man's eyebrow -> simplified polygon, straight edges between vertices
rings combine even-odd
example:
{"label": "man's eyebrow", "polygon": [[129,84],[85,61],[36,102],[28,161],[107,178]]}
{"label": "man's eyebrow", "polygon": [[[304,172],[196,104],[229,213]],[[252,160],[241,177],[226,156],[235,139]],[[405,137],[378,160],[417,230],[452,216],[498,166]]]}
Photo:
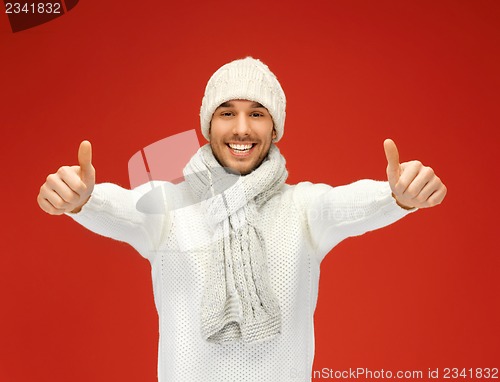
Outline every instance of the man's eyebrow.
{"label": "man's eyebrow", "polygon": [[253,108],[265,108],[262,104],[255,102],[250,106]]}
{"label": "man's eyebrow", "polygon": [[[233,107],[234,107],[234,104],[228,101],[229,102],[225,102],[219,105],[218,108]],[[257,102],[255,102],[249,107],[254,108],[265,108],[263,105]]]}

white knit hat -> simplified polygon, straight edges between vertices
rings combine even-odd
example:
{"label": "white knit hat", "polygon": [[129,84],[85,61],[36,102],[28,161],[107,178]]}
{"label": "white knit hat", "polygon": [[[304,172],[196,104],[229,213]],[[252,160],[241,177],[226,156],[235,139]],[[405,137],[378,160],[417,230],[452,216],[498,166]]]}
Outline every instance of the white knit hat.
{"label": "white knit hat", "polygon": [[283,135],[284,131],[284,124],[286,113],[286,98],[283,90],[275,75],[269,69],[266,65],[259,60],[251,57],[236,60],[224,65],[215,72],[210,79],[207,84],[202,102],[200,113],[201,130],[204,137],[209,141],[209,132],[211,120],[214,112],[222,103],[232,100],[241,99],[257,102],[263,105],[269,112],[273,120],[277,136],[273,142],[279,141]]}

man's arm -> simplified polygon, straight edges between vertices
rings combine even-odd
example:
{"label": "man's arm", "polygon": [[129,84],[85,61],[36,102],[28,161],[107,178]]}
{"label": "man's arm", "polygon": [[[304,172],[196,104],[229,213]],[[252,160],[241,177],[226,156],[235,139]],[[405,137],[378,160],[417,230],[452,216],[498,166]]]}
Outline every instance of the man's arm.
{"label": "man's arm", "polygon": [[48,176],[46,181],[42,186],[37,200],[41,209],[52,215],[67,215],[86,228],[98,234],[131,244],[137,250],[145,257],[149,258],[158,244],[165,221],[165,216],[161,214],[147,214],[137,209],[137,202],[145,193],[151,190],[151,184],[146,184],[134,190],[128,190],[110,183],[95,184],[95,170],[91,163],[91,146],[89,141],[83,141],[80,146],[78,154],[79,166],[63,166],[55,173]]}
{"label": "man's arm", "polygon": [[366,232],[381,228],[395,222],[417,208],[430,207],[440,203],[446,194],[446,188],[431,168],[423,166],[420,162],[415,161],[399,164],[397,149],[393,141],[387,139],[384,145],[388,162],[387,172],[388,176],[388,182],[369,180],[362,180],[345,186],[333,187],[326,185],[320,185],[304,184],[298,189],[305,212],[312,243],[315,248],[320,260],[338,243],[348,237],[361,235]]}

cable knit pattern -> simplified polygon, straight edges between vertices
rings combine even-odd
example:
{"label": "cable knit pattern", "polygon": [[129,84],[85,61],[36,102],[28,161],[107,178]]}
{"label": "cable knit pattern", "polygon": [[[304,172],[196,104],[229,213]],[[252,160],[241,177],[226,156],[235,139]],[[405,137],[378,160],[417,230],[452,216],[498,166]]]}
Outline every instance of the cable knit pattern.
{"label": "cable knit pattern", "polygon": [[208,82],[205,91],[200,110],[200,116],[201,130],[204,137],[210,141],[209,135],[210,125],[213,113],[222,103],[232,100],[241,99],[259,102],[268,110],[272,117],[276,134],[274,142],[278,142],[282,137],[284,133],[284,127],[286,115],[286,96],[276,76],[270,71],[269,67],[259,60],[251,57],[245,57],[247,58],[235,60],[220,67],[212,76]]}
{"label": "cable knit pattern", "polygon": [[206,279],[201,311],[202,335],[208,341],[218,343],[234,341],[240,339],[249,343],[267,340],[281,332],[281,315],[279,305],[270,285],[267,267],[267,258],[264,241],[256,223],[258,208],[281,189],[288,175],[285,165],[285,160],[275,145],[271,145],[267,159],[256,169],[245,177],[227,172],[222,168],[214,156],[210,145],[206,144],[197,151],[184,170],[185,179],[198,199],[203,203],[209,225],[213,228],[214,244],[212,250],[212,259]]}
{"label": "cable knit pattern", "polygon": [[[317,302],[320,264],[325,255],[343,239],[388,225],[408,214],[395,203],[387,182],[363,180],[346,186],[334,187],[323,184],[300,183],[296,185],[285,185],[259,208],[255,223],[265,245],[270,285],[281,309],[281,334],[267,341],[250,344],[243,341],[216,344],[204,341],[200,328],[201,309],[206,279],[211,273],[213,239],[204,206],[185,181],[178,184],[162,183],[146,184],[131,191],[112,184],[97,184],[89,201],[78,214],[68,214],[76,221],[97,233],[132,244],[151,264],[154,295],[159,317],[158,377],[160,382],[310,382],[314,353],[314,336],[313,315]],[[143,213],[137,202],[142,198],[159,189],[155,203],[166,207],[156,212]]]}

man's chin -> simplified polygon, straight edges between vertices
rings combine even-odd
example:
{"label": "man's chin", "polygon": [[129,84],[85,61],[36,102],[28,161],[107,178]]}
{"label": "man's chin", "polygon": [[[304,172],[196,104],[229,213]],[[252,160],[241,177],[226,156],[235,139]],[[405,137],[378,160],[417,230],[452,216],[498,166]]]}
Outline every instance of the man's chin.
{"label": "man's chin", "polygon": [[259,165],[246,165],[248,166],[234,165],[236,166],[228,165],[230,166],[225,166],[226,170],[227,171],[232,173],[235,174],[243,176],[247,175],[253,172],[258,166]]}
{"label": "man's chin", "polygon": [[254,168],[243,167],[237,166],[229,166],[231,167],[227,167],[226,170],[227,171],[231,172],[231,173],[243,176],[250,174],[253,170]]}

